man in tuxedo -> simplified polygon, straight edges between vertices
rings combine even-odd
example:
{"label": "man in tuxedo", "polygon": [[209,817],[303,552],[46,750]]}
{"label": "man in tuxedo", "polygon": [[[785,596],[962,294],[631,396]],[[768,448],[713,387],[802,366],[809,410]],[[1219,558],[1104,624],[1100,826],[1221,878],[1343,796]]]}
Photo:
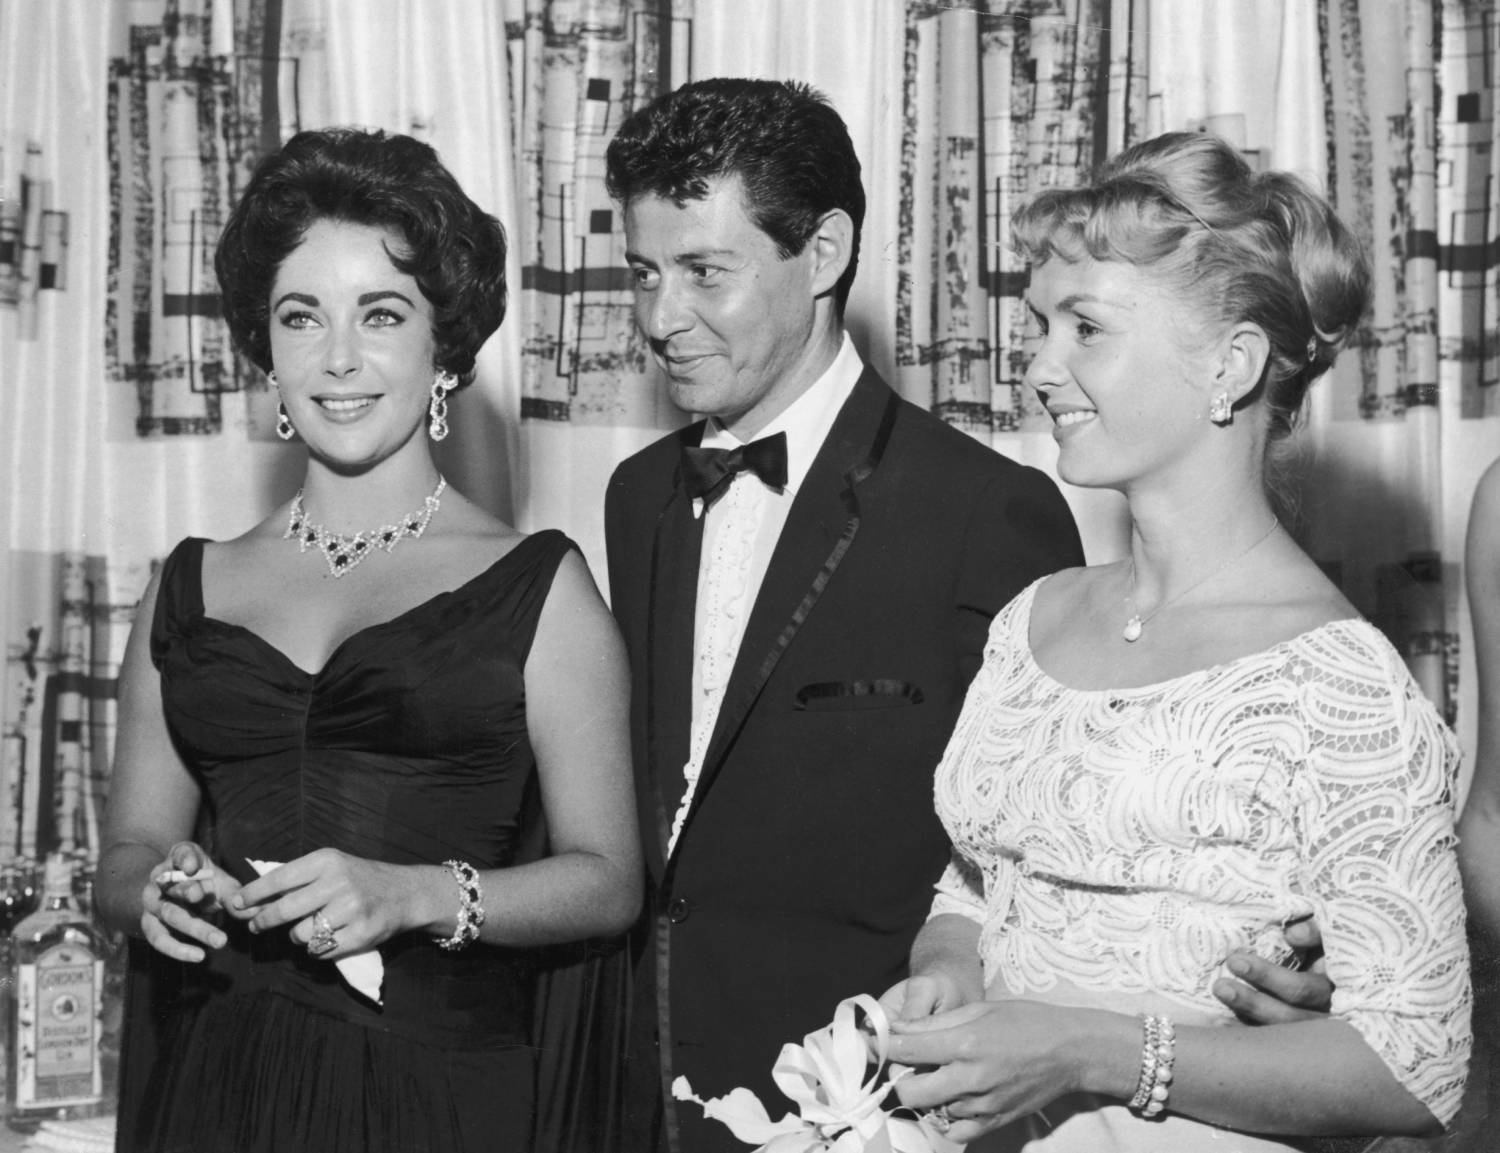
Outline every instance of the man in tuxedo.
{"label": "man in tuxedo", "polygon": [[843,327],[843,308],[856,269],[864,201],[859,164],[842,120],[819,94],[795,82],[717,79],[689,84],[632,114],[607,150],[609,190],[623,209],[637,320],[676,405],[703,418],[621,463],[607,490],[606,522],[611,598],[632,658],[634,748],[651,892],[640,941],[632,1075],[639,1076],[636,1148],[686,1153],[744,1149],[723,1125],[670,1098],[679,1075],[705,1098],[748,1086],[777,1118],[789,1107],[769,1077],[781,1045],[829,1022],[838,1001],[856,992],[880,993],[901,978],[949,848],[932,806],[932,778],[996,611],[1038,576],[1083,561],[1077,530],[1056,486],[900,398],[860,357]]}

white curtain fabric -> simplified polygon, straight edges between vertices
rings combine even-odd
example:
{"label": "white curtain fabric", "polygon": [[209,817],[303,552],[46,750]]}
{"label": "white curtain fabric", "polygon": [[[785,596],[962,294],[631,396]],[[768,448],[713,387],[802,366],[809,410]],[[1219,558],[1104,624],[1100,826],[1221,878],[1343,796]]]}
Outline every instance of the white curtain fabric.
{"label": "white curtain fabric", "polygon": [[[104,158],[108,5],[102,0],[5,0],[0,5],[0,274],[0,473],[6,481],[0,512],[7,550],[0,560],[0,611],[6,652],[0,707],[0,858],[35,854],[38,814],[45,809],[66,848],[87,844],[96,825],[100,790],[88,786],[107,772],[113,699],[95,659],[100,652],[118,651],[175,487],[165,476],[175,469],[162,456],[109,440],[110,385],[105,379],[100,334],[104,325],[105,238],[110,234]],[[128,471],[135,483],[120,488],[113,480]]]}
{"label": "white curtain fabric", "polygon": [[600,583],[604,585],[603,492],[614,463],[682,419],[657,390],[644,349],[633,332],[622,228],[604,187],[604,149],[627,110],[688,79],[692,0],[578,0],[563,4],[542,0],[507,0],[514,119],[516,127],[515,175],[526,195],[513,229],[523,253],[514,334],[522,344],[521,453],[516,520],[521,528],[562,527],[580,544]]}

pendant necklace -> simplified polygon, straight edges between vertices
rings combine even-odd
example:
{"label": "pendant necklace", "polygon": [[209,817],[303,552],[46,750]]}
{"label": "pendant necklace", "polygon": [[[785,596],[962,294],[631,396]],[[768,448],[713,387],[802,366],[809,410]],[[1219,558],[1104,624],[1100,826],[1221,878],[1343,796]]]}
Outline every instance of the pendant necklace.
{"label": "pendant necklace", "polygon": [[420,538],[440,504],[439,498],[446,487],[446,479],[440,475],[436,489],[425,498],[423,509],[407,514],[399,523],[385,525],[373,531],[364,531],[346,535],[331,532],[322,525],[309,522],[303,504],[303,491],[299,489],[291,504],[289,520],[283,539],[297,539],[300,553],[313,546],[322,551],[332,577],[341,577],[356,568],[373,549],[379,548],[389,552],[404,538]]}
{"label": "pendant necklace", "polygon": [[1125,599],[1131,613],[1121,633],[1126,642],[1133,643],[1141,637],[1145,625],[1168,606],[1200,587],[1213,577],[1220,575],[1232,566],[1246,557],[1273,534],[1280,526],[1279,519],[1274,518],[1269,529],[1247,547],[1213,569],[1207,574],[1184,589],[1163,601],[1143,618],[1136,609],[1133,595],[1135,584],[1135,570],[1133,554],[1130,561],[1130,586],[1133,594]]}

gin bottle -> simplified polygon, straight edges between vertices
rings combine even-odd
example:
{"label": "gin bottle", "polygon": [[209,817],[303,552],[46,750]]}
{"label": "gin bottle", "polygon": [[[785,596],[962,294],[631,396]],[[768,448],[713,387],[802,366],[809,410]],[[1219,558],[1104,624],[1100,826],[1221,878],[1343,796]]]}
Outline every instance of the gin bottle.
{"label": "gin bottle", "polygon": [[74,892],[73,865],[64,857],[56,853],[47,857],[41,905],[14,927],[12,948],[12,1008],[7,1035],[9,1086],[7,1123],[19,1131],[32,1131],[44,1120],[89,1117],[101,1112],[103,1095],[100,1037],[106,940],[82,908]]}

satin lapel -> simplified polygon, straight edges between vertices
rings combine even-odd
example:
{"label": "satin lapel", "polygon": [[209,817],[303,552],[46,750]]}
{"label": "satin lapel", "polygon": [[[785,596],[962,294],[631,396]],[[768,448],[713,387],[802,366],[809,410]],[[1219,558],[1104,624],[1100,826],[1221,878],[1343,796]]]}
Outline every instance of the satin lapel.
{"label": "satin lapel", "polygon": [[790,510],[747,625],[679,844],[687,839],[689,827],[720,770],[726,754],[776,666],[791,644],[851,546],[860,525],[858,486],[876,469],[888,440],[899,402],[894,392],[868,368],[831,429]]}
{"label": "satin lapel", "polygon": [[[681,771],[690,747],[695,602],[703,529],[702,520],[692,515],[692,503],[681,487],[680,478],[674,475],[673,488],[658,516],[651,556],[648,636],[647,771],[655,807],[656,843],[648,847],[649,864],[657,877],[664,872],[671,818],[681,791]],[[701,437],[701,425],[683,431],[689,444]]]}

